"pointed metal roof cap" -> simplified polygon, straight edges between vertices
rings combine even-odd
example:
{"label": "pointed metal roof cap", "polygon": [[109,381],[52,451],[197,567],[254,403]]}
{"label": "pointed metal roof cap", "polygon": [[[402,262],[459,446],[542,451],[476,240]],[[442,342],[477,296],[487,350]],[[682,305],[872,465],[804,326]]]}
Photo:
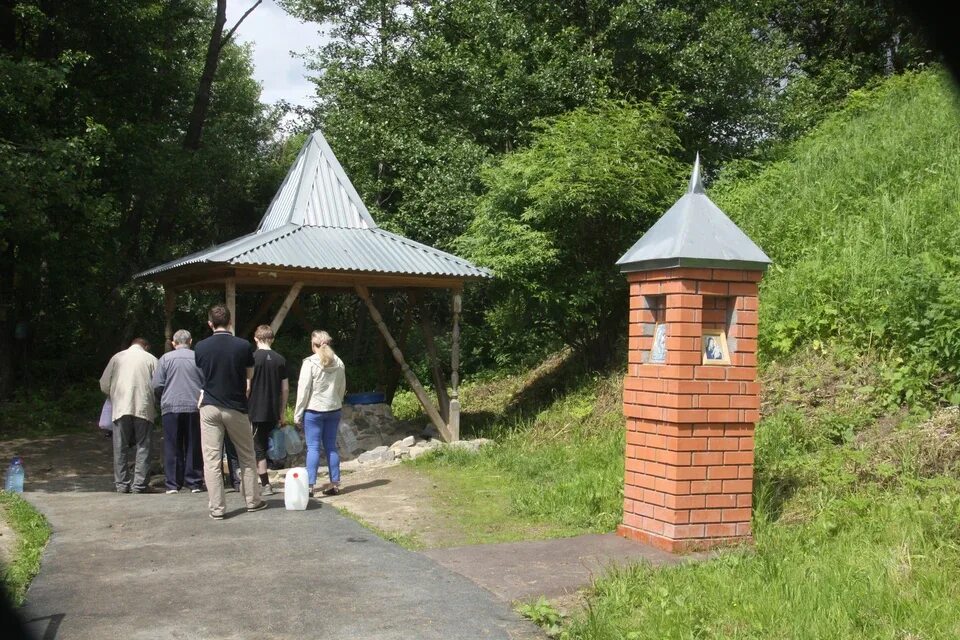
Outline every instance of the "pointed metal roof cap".
{"label": "pointed metal roof cap", "polygon": [[315,130],[304,145],[257,228],[257,232],[271,231],[288,224],[340,228],[378,228],[376,224],[321,132]]}
{"label": "pointed metal roof cap", "polygon": [[700,161],[697,155],[686,192],[617,262],[622,273],[678,267],[696,267],[765,270],[771,262],[767,255],[709,199],[705,192],[700,175]]}

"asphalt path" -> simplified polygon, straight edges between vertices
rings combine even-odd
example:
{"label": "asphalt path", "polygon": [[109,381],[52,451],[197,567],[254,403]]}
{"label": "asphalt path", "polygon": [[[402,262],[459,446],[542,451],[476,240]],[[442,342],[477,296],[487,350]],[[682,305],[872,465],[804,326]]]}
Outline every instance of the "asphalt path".
{"label": "asphalt path", "polygon": [[[435,639],[454,640],[541,638],[539,631],[512,611],[508,603],[426,556],[385,541],[329,506],[313,503],[307,511],[285,511],[281,495],[267,498],[270,509],[247,514],[238,493],[227,493],[227,518],[217,522],[208,517],[206,494],[150,495],[118,494],[74,485],[61,491],[29,492],[24,496],[45,514],[55,530],[21,612],[31,631],[41,640],[165,639],[262,640],[297,638],[349,640]],[[88,478],[87,483],[109,483],[109,478]]]}

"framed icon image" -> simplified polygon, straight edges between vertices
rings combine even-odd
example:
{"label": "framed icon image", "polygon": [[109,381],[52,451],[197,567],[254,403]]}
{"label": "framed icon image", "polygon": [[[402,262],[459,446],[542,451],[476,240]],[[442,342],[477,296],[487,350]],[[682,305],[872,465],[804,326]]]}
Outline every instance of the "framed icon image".
{"label": "framed icon image", "polygon": [[665,363],[667,354],[666,343],[667,325],[664,323],[657,323],[654,330],[653,343],[649,360],[650,363]]}
{"label": "framed icon image", "polygon": [[702,364],[707,365],[730,365],[730,354],[729,354],[725,331],[721,330],[704,330],[702,334],[701,344],[702,356]]}

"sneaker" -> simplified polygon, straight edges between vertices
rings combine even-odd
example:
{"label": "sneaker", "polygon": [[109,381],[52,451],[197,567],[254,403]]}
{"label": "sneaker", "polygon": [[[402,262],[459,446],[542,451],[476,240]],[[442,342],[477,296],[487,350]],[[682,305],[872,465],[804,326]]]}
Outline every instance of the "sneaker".
{"label": "sneaker", "polygon": [[212,513],[212,512],[209,514],[211,519],[218,520],[223,520],[224,518],[224,514],[220,514]]}
{"label": "sneaker", "polygon": [[328,496],[335,496],[340,494],[339,486],[333,485],[322,491],[322,494]]}
{"label": "sneaker", "polygon": [[191,488],[191,493],[195,494],[202,493],[203,491],[203,489],[198,487],[194,488]]}
{"label": "sneaker", "polygon": [[266,496],[273,495],[275,493],[270,483],[267,484],[262,486],[261,489],[261,494]]}
{"label": "sneaker", "polygon": [[117,487],[116,489],[116,493],[127,494],[131,493],[131,489],[128,487]]}
{"label": "sneaker", "polygon": [[178,494],[180,490],[176,489],[168,489],[167,491],[166,489],[166,494],[169,495],[174,494]]}
{"label": "sneaker", "polygon": [[261,500],[259,503],[252,507],[248,507],[246,512],[253,512],[262,510],[267,508],[267,504],[266,501]]}

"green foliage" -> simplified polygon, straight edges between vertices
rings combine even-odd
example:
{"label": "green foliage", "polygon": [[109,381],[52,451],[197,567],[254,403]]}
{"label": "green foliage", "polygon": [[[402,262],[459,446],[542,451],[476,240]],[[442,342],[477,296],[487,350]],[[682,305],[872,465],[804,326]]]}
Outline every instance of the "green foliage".
{"label": "green foliage", "polygon": [[760,348],[764,359],[778,358],[808,343],[821,347],[832,340],[881,357],[889,403],[915,403],[957,396],[957,338],[960,334],[960,284],[955,249],[960,236],[960,164],[960,128],[955,91],[941,72],[926,72],[893,77],[874,91],[852,94],[844,110],[831,117],[756,176],[721,181],[712,192],[719,205],[769,254],[775,263],[762,285]]}
{"label": "green foliage", "polygon": [[960,554],[960,502],[955,495],[927,491],[914,494],[867,492],[843,498],[826,498],[811,523],[792,527],[755,527],[755,549],[727,552],[711,561],[658,569],[643,565],[613,572],[596,583],[588,610],[570,625],[564,637],[583,639],[620,638],[834,638],[895,637],[950,638],[960,633],[954,610],[960,591],[956,569]]}
{"label": "green foliage", "polygon": [[[223,49],[202,149],[185,151],[182,142],[213,21],[211,4],[192,0],[185,2],[98,2],[95,12],[85,3],[18,2],[8,16],[9,2],[0,7],[0,250],[0,393],[5,396],[13,382],[54,367],[58,374],[92,374],[118,345],[143,332],[157,338],[162,330],[157,293],[130,284],[130,277],[142,268],[251,229],[269,195],[259,182],[274,121],[259,102],[259,87],[253,79],[249,51],[232,43]],[[15,346],[12,339],[16,327],[27,328],[27,337]]]}
{"label": "green foliage", "polygon": [[560,344],[607,350],[601,357],[609,356],[610,341],[626,318],[625,284],[612,261],[631,245],[639,231],[649,227],[666,208],[679,182],[680,169],[671,156],[678,143],[666,118],[652,106],[607,102],[541,122],[531,147],[509,154],[483,175],[486,191],[479,201],[476,218],[459,244],[468,257],[494,270],[498,277],[487,319],[504,356],[529,349],[530,330]]}
{"label": "green foliage", "polygon": [[[454,448],[446,448],[414,460],[413,465],[437,478],[441,503],[450,503],[449,513],[468,523],[472,543],[576,535],[580,533],[611,531],[621,519],[624,439],[623,424],[615,398],[619,397],[620,376],[581,378],[573,388],[531,415],[507,416],[510,394],[500,394],[498,387],[500,380],[482,384],[498,391],[488,404],[478,397],[480,407],[472,409],[483,413],[489,408],[494,415],[483,434],[496,437],[497,442],[472,453]],[[482,506],[476,504],[478,494],[483,495]],[[465,406],[468,412],[473,405],[465,399]],[[472,423],[473,419],[465,414],[465,422]]]}
{"label": "green foliage", "polygon": [[548,602],[545,598],[541,597],[536,602],[530,603],[522,603],[516,606],[516,611],[521,615],[529,619],[540,627],[551,638],[559,637],[562,632],[562,627],[563,617],[556,608]]}
{"label": "green foliage", "polygon": [[4,438],[25,437],[41,437],[91,429],[95,427],[104,399],[96,380],[90,379],[82,383],[68,386],[56,392],[42,387],[20,390],[8,401],[0,404],[0,431]]}
{"label": "green foliage", "polygon": [[42,553],[52,532],[51,528],[45,517],[19,495],[0,490],[0,514],[14,533],[17,541],[12,557],[5,568],[2,578],[15,606],[22,604],[31,580],[39,571]]}
{"label": "green foliage", "polygon": [[870,359],[835,356],[832,344],[823,351],[806,350],[766,369],[761,380],[766,391],[764,417],[757,429],[753,528],[755,545],[720,553],[712,558],[670,567],[653,568],[644,564],[611,571],[595,582],[585,609],[565,622],[559,638],[579,639],[648,638],[825,638],[898,637],[953,638],[960,630],[952,611],[960,592],[957,568],[960,557],[960,436],[959,414],[954,408],[926,420],[922,415],[884,414],[882,399],[871,388],[878,375]]}

